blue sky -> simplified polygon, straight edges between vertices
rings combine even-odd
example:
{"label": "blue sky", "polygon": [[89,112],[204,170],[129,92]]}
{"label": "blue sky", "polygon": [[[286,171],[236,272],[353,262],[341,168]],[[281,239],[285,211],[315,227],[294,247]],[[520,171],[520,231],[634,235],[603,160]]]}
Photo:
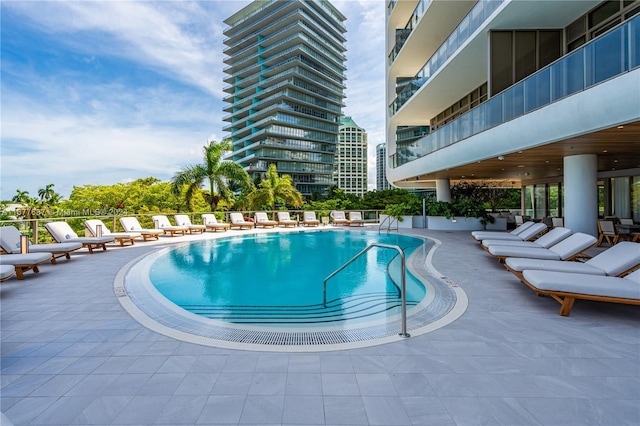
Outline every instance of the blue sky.
{"label": "blue sky", "polygon": [[[68,197],[74,185],[108,185],[150,176],[167,180],[184,166],[201,162],[202,146],[210,139],[219,140],[229,135],[223,132],[223,20],[251,2],[247,1],[170,1],[148,2],[98,1],[4,1],[0,3],[1,34],[0,199],[8,200],[21,188],[36,197],[38,190],[53,182],[56,191]],[[348,0],[331,2],[347,17],[347,86],[344,112],[369,132],[369,187],[373,190],[375,179],[375,145],[384,141],[385,110],[384,89],[384,34],[386,6],[384,0]]]}

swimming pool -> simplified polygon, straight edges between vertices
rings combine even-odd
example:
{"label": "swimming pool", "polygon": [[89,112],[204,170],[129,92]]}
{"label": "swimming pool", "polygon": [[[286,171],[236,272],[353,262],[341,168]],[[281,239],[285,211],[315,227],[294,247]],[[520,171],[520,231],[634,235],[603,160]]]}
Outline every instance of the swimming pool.
{"label": "swimming pool", "polygon": [[[175,243],[158,250],[149,245],[144,254],[128,262],[118,273],[114,281],[114,292],[124,309],[136,320],[153,331],[182,341],[223,348],[268,351],[309,352],[347,349],[370,346],[400,340],[402,327],[397,288],[393,282],[400,282],[395,251],[372,248],[362,259],[341,272],[348,275],[346,287],[329,280],[327,286],[328,309],[338,312],[346,311],[346,317],[338,318],[324,312],[320,316],[312,313],[321,309],[317,283],[370,242],[396,243],[406,249],[407,282],[412,294],[408,298],[407,331],[413,336],[433,331],[453,321],[463,314],[468,304],[465,292],[434,268],[431,259],[440,242],[431,238],[410,238],[344,229],[336,230],[276,229],[193,236],[186,242]],[[246,311],[217,306],[205,312],[197,312],[202,302],[216,301],[221,298],[250,310],[250,316]],[[298,246],[297,233],[300,237],[312,234],[321,239],[328,233],[334,238],[333,246],[319,245],[311,239]],[[286,280],[271,269],[274,259],[290,269],[295,263],[296,274]],[[273,293],[268,297],[286,304],[266,304],[256,293],[265,288]],[[303,294],[294,297],[289,294],[291,283],[303,285]],[[184,269],[172,279],[163,276],[177,265]],[[231,286],[226,280],[231,268],[236,269],[232,276],[239,280]],[[256,265],[263,262],[270,268],[258,273]],[[300,270],[311,271],[311,278],[300,275]],[[240,260],[238,264],[227,263],[232,259]],[[354,314],[353,306],[358,306],[359,313]],[[390,284],[387,274],[394,278]]]}
{"label": "swimming pool", "polygon": [[[368,321],[387,318],[401,311],[400,275],[400,259],[396,251],[377,247],[363,255],[327,282],[325,297],[323,283],[326,277],[371,243],[378,242],[401,247],[407,256],[425,243],[422,239],[399,235],[378,235],[367,232],[334,232],[304,232],[281,234],[261,234],[227,239],[202,241],[174,248],[158,257],[150,267],[149,278],[158,291],[169,300],[187,311],[209,318],[235,323],[280,325],[289,324],[323,325],[340,322]],[[408,272],[406,291],[407,307],[416,306],[426,295],[425,285]]]}

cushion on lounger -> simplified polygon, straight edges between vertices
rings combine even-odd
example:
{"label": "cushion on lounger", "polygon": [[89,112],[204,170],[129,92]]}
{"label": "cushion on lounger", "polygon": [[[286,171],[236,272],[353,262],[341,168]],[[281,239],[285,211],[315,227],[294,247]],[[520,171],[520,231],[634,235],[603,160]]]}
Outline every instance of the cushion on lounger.
{"label": "cushion on lounger", "polygon": [[627,242],[621,242],[607,249],[585,263],[603,270],[608,275],[616,276],[632,268],[640,263],[640,244],[626,241]]}
{"label": "cushion on lounger", "polygon": [[597,242],[597,238],[591,235],[583,233],[576,233],[561,241],[548,249],[558,254],[562,260],[564,260],[588,248]]}
{"label": "cushion on lounger", "polygon": [[525,280],[538,289],[550,291],[585,294],[608,297],[614,297],[634,299],[640,299],[640,270],[635,272],[624,278],[605,276],[532,270],[525,270],[523,274]]}

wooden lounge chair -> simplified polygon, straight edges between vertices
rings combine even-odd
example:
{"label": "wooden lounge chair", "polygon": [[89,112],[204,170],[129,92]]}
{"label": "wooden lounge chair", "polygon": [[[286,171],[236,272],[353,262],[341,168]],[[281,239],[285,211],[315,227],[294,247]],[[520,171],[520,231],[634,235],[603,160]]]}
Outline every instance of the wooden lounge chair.
{"label": "wooden lounge chair", "polygon": [[183,226],[187,227],[190,234],[193,234],[193,232],[197,232],[204,233],[206,229],[205,225],[196,224],[192,224],[190,219],[188,215],[182,214],[175,214],[174,219],[177,226]]}
{"label": "wooden lounge chair", "polygon": [[333,210],[335,211],[331,211],[330,216],[333,220],[333,224],[337,226],[342,225],[348,226],[349,225],[349,221],[346,217],[344,211],[337,211]]}
{"label": "wooden lounge chair", "polygon": [[524,270],[522,281],[540,296],[549,296],[561,304],[559,315],[564,316],[569,315],[576,299],[598,301],[627,304],[640,305],[640,269],[624,277],[618,277],[536,270]]}
{"label": "wooden lounge chair", "polygon": [[349,212],[349,216],[348,223],[349,226],[355,225],[356,226],[364,226],[364,221],[362,218],[362,216],[361,212],[352,211],[354,212]]}
{"label": "wooden lounge chair", "polygon": [[471,234],[474,239],[480,242],[485,239],[494,239],[497,235],[499,239],[504,235],[518,235],[523,232],[528,228],[534,225],[534,222],[529,221],[509,232],[495,231],[488,231],[484,230],[480,231],[472,231]]}
{"label": "wooden lounge chair", "polygon": [[171,225],[166,215],[153,215],[152,218],[155,228],[163,231],[164,234],[168,234],[173,237],[174,235],[179,234],[184,236],[188,229],[186,226],[175,226]]}
{"label": "wooden lounge chair", "polygon": [[295,228],[298,224],[296,220],[292,220],[289,212],[282,211],[278,211],[280,212],[277,212],[278,221],[278,225],[286,227],[290,226]]}
{"label": "wooden lounge chair", "polygon": [[0,265],[0,282],[3,282],[9,279],[15,275],[15,267],[12,265]]}
{"label": "wooden lounge chair", "polygon": [[268,227],[272,227],[272,228],[278,225],[278,222],[274,220],[270,220],[266,212],[255,212],[254,216],[255,222],[256,227],[261,227],[265,228]]}
{"label": "wooden lounge chair", "polygon": [[585,262],[577,262],[557,260],[550,260],[508,257],[505,261],[505,267],[520,279],[522,280],[522,272],[525,270],[545,270],[549,271],[598,275],[623,276],[632,271],[640,265],[640,245],[629,242],[622,242],[612,247],[607,249]]}
{"label": "wooden lounge chair", "polygon": [[51,253],[28,253],[26,254],[8,254],[0,255],[0,265],[8,265],[13,267],[15,272],[16,277],[19,281],[24,279],[24,273],[32,269],[34,273],[39,273],[38,265],[52,261],[51,260]]}
{"label": "wooden lounge chair", "polygon": [[[27,251],[30,253],[51,253],[51,263],[55,264],[57,259],[63,257],[70,260],[70,253],[82,248],[82,244],[78,242],[55,243],[47,244],[32,244],[29,242]],[[5,253],[12,254],[17,254],[21,253],[21,234],[15,226],[4,226],[0,228],[0,247]]]}
{"label": "wooden lounge chair", "polygon": [[230,221],[230,225],[231,229],[236,228],[241,229],[239,230],[246,229],[250,229],[254,228],[254,222],[245,221],[242,213],[238,212],[230,212],[229,215]]}
{"label": "wooden lounge chair", "polygon": [[598,220],[598,227],[599,235],[597,245],[600,246],[605,239],[609,245],[614,245],[619,241],[619,236],[616,230],[614,222],[609,220]]}
{"label": "wooden lounge chair", "polygon": [[500,245],[489,247],[487,252],[504,264],[505,258],[512,257],[557,260],[571,260],[580,257],[588,257],[583,252],[595,245],[597,241],[596,237],[583,233],[574,233],[574,234],[554,245],[548,248],[539,248],[523,247]]}
{"label": "wooden lounge chair", "polygon": [[305,226],[319,226],[320,222],[321,221],[317,220],[316,215],[314,211],[306,211],[304,212],[303,213],[303,218],[302,225]]}
{"label": "wooden lounge chair", "polygon": [[88,249],[89,253],[93,253],[93,250],[97,248],[102,248],[105,252],[107,249],[106,244],[109,243],[114,242],[114,238],[110,236],[104,235],[101,237],[79,237],[66,222],[50,222],[44,225],[45,227],[52,237],[59,243],[70,242],[74,242],[81,243],[83,247]]}
{"label": "wooden lounge chair", "polygon": [[214,214],[202,214],[202,219],[205,226],[207,230],[212,230],[215,232],[220,231],[224,232],[231,228],[228,223],[218,222]]}
{"label": "wooden lounge chair", "polygon": [[144,241],[152,239],[158,240],[160,234],[164,234],[162,230],[154,229],[148,229],[142,228],[136,217],[121,217],[119,220],[122,227],[126,232],[133,232],[140,233]]}
{"label": "wooden lounge chair", "polygon": [[505,240],[495,239],[497,240],[490,239],[482,240],[482,247],[486,250],[490,247],[498,245],[506,245],[516,247],[527,247],[548,248],[556,244],[571,235],[572,231],[567,228],[558,227],[560,228],[555,228],[533,241],[523,241]]}
{"label": "wooden lounge chair", "polygon": [[88,232],[88,234],[93,237],[98,237],[97,231],[99,225],[101,228],[102,236],[111,236],[122,246],[128,243],[128,244],[133,245],[134,243],[134,239],[141,237],[141,234],[137,232],[111,232],[105,224],[101,220],[95,219],[85,220],[84,224],[85,226],[85,236]]}

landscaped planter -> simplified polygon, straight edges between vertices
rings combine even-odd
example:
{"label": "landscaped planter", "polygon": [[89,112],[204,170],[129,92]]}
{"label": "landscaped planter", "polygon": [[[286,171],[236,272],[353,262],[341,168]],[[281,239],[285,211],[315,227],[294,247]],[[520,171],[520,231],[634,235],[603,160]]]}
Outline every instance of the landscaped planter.
{"label": "landscaped planter", "polygon": [[428,216],[427,221],[428,229],[433,230],[469,231],[478,230],[484,230],[485,226],[481,223],[480,219],[476,218],[455,217],[450,219],[442,216]]}

